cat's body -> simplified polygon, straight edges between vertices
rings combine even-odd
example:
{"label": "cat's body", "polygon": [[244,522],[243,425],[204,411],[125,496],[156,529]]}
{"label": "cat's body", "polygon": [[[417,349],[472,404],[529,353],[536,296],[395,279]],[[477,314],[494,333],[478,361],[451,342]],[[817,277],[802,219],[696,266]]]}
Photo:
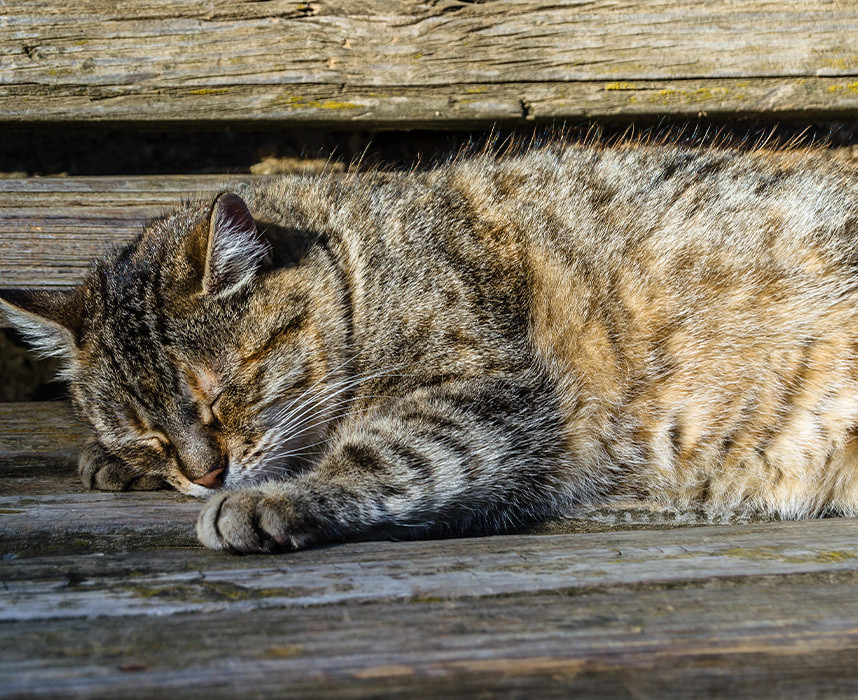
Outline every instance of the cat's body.
{"label": "cat's body", "polygon": [[404,534],[492,531],[561,513],[577,502],[631,496],[714,511],[753,510],[787,517],[858,512],[858,177],[812,150],[751,152],[659,146],[556,146],[500,160],[489,155],[466,158],[422,174],[296,177],[244,189],[241,195],[188,204],[153,224],[140,241],[100,264],[82,289],[70,296],[22,295],[8,298],[7,313],[45,349],[67,355],[74,397],[96,430],[80,464],[85,481],[99,488],[152,487],[159,477],[195,496],[226,483],[202,513],[197,531],[208,546],[244,551],[297,547],[384,530]]}

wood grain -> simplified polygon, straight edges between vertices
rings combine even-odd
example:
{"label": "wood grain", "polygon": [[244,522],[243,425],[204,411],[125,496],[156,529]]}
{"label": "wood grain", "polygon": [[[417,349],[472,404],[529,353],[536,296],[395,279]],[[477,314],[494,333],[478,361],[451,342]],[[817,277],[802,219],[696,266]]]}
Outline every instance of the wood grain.
{"label": "wood grain", "polygon": [[50,459],[75,458],[87,432],[87,428],[80,419],[76,417],[67,402],[30,402],[28,403],[0,403],[0,463],[11,469],[16,461],[41,458]]}
{"label": "wood grain", "polygon": [[260,178],[252,176],[216,176],[205,176],[46,178],[0,179],[0,288],[30,287],[35,288],[63,288],[79,282],[93,261],[109,247],[130,241],[141,232],[144,222],[191,197],[214,193],[236,182],[249,182]]}
{"label": "wood grain", "polygon": [[[22,579],[21,571],[7,578],[0,594],[0,619],[16,621],[105,616],[132,616],[327,605],[384,600],[452,599],[557,590],[570,591],[609,586],[782,574],[858,571],[858,521],[846,519],[696,528],[687,530],[541,536],[514,535],[414,543],[382,542],[342,545],[332,549],[272,557],[254,557],[223,567],[223,554],[208,553],[186,558],[179,570],[159,571],[136,555],[135,576],[130,579],[125,571],[95,575],[80,564],[33,580]],[[162,497],[154,508],[154,496],[125,494],[114,497],[46,497],[32,505],[11,499],[0,499],[2,537],[13,541],[23,527],[44,528],[58,535],[66,528],[75,528],[80,536],[124,528],[128,534],[145,531],[163,534],[162,547],[170,544],[168,528],[174,528],[175,545],[186,545],[189,517],[197,511],[186,503],[171,505]],[[68,524],[44,527],[48,520]],[[71,574],[76,580],[72,589],[67,585]]]}
{"label": "wood grain", "polygon": [[[848,697],[858,691],[854,670],[858,655],[858,579],[852,571],[838,574],[800,575],[592,589],[447,600],[418,600],[266,609],[258,607],[162,616],[71,618],[2,623],[0,629],[0,693],[16,697],[228,697],[472,697],[480,692],[525,697],[746,697]],[[76,588],[78,580],[69,578],[68,588]],[[221,597],[234,594],[224,586]]]}
{"label": "wood grain", "polygon": [[3,0],[0,30],[0,122],[19,124],[86,121],[171,124],[240,122],[344,126],[455,126],[555,118],[716,114],[851,115],[858,113],[858,7],[846,0],[811,2],[668,0],[573,0],[556,4],[522,0],[480,2],[395,0],[292,2],[285,0],[205,4],[184,0],[134,0],[115,7],[93,0]]}
{"label": "wood grain", "polygon": [[33,402],[29,403],[0,403],[0,496],[14,495],[29,496],[80,491],[83,486],[76,473],[79,450],[87,433],[87,427],[73,414],[66,402]]}

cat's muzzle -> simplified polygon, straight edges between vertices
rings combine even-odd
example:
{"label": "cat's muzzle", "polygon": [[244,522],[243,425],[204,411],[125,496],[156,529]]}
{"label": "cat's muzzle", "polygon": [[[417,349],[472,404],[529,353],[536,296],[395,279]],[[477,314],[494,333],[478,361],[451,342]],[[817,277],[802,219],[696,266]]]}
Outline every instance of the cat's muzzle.
{"label": "cat's muzzle", "polygon": [[210,471],[202,477],[192,482],[210,489],[219,489],[223,487],[227,471],[227,466],[218,466]]}

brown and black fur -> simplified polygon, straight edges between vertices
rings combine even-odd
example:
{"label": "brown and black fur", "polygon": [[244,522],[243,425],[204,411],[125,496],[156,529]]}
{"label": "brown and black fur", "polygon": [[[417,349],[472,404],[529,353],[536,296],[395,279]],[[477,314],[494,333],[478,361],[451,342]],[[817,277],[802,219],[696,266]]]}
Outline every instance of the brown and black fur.
{"label": "brown and black fur", "polygon": [[7,294],[5,312],[45,352],[64,356],[75,401],[95,430],[79,464],[85,482],[96,489],[152,488],[164,482],[193,495],[213,495],[199,518],[198,535],[207,546],[237,551],[272,551],[383,532],[399,536],[496,531],[565,512],[575,503],[632,496],[714,512],[751,511],[786,517],[858,512],[858,177],[813,149],[753,150],[641,145],[551,145],[504,158],[487,154],[463,158],[424,173],[293,177],[190,203],[151,223],[138,241],[104,259],[73,294]]}

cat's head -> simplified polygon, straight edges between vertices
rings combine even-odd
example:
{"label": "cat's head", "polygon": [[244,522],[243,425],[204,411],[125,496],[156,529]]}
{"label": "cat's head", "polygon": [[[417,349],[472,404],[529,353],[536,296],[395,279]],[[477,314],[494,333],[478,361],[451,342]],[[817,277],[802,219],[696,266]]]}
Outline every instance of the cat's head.
{"label": "cat's head", "polygon": [[187,494],[206,495],[214,488],[253,482],[299,470],[317,455],[322,438],[348,396],[346,330],[342,299],[322,245],[300,237],[305,233],[256,222],[242,198],[223,192],[214,201],[191,203],[149,224],[140,239],[98,263],[81,286],[69,292],[2,292],[0,309],[41,354],[61,357],[74,400],[94,428],[97,442],[136,473],[158,476]]}

